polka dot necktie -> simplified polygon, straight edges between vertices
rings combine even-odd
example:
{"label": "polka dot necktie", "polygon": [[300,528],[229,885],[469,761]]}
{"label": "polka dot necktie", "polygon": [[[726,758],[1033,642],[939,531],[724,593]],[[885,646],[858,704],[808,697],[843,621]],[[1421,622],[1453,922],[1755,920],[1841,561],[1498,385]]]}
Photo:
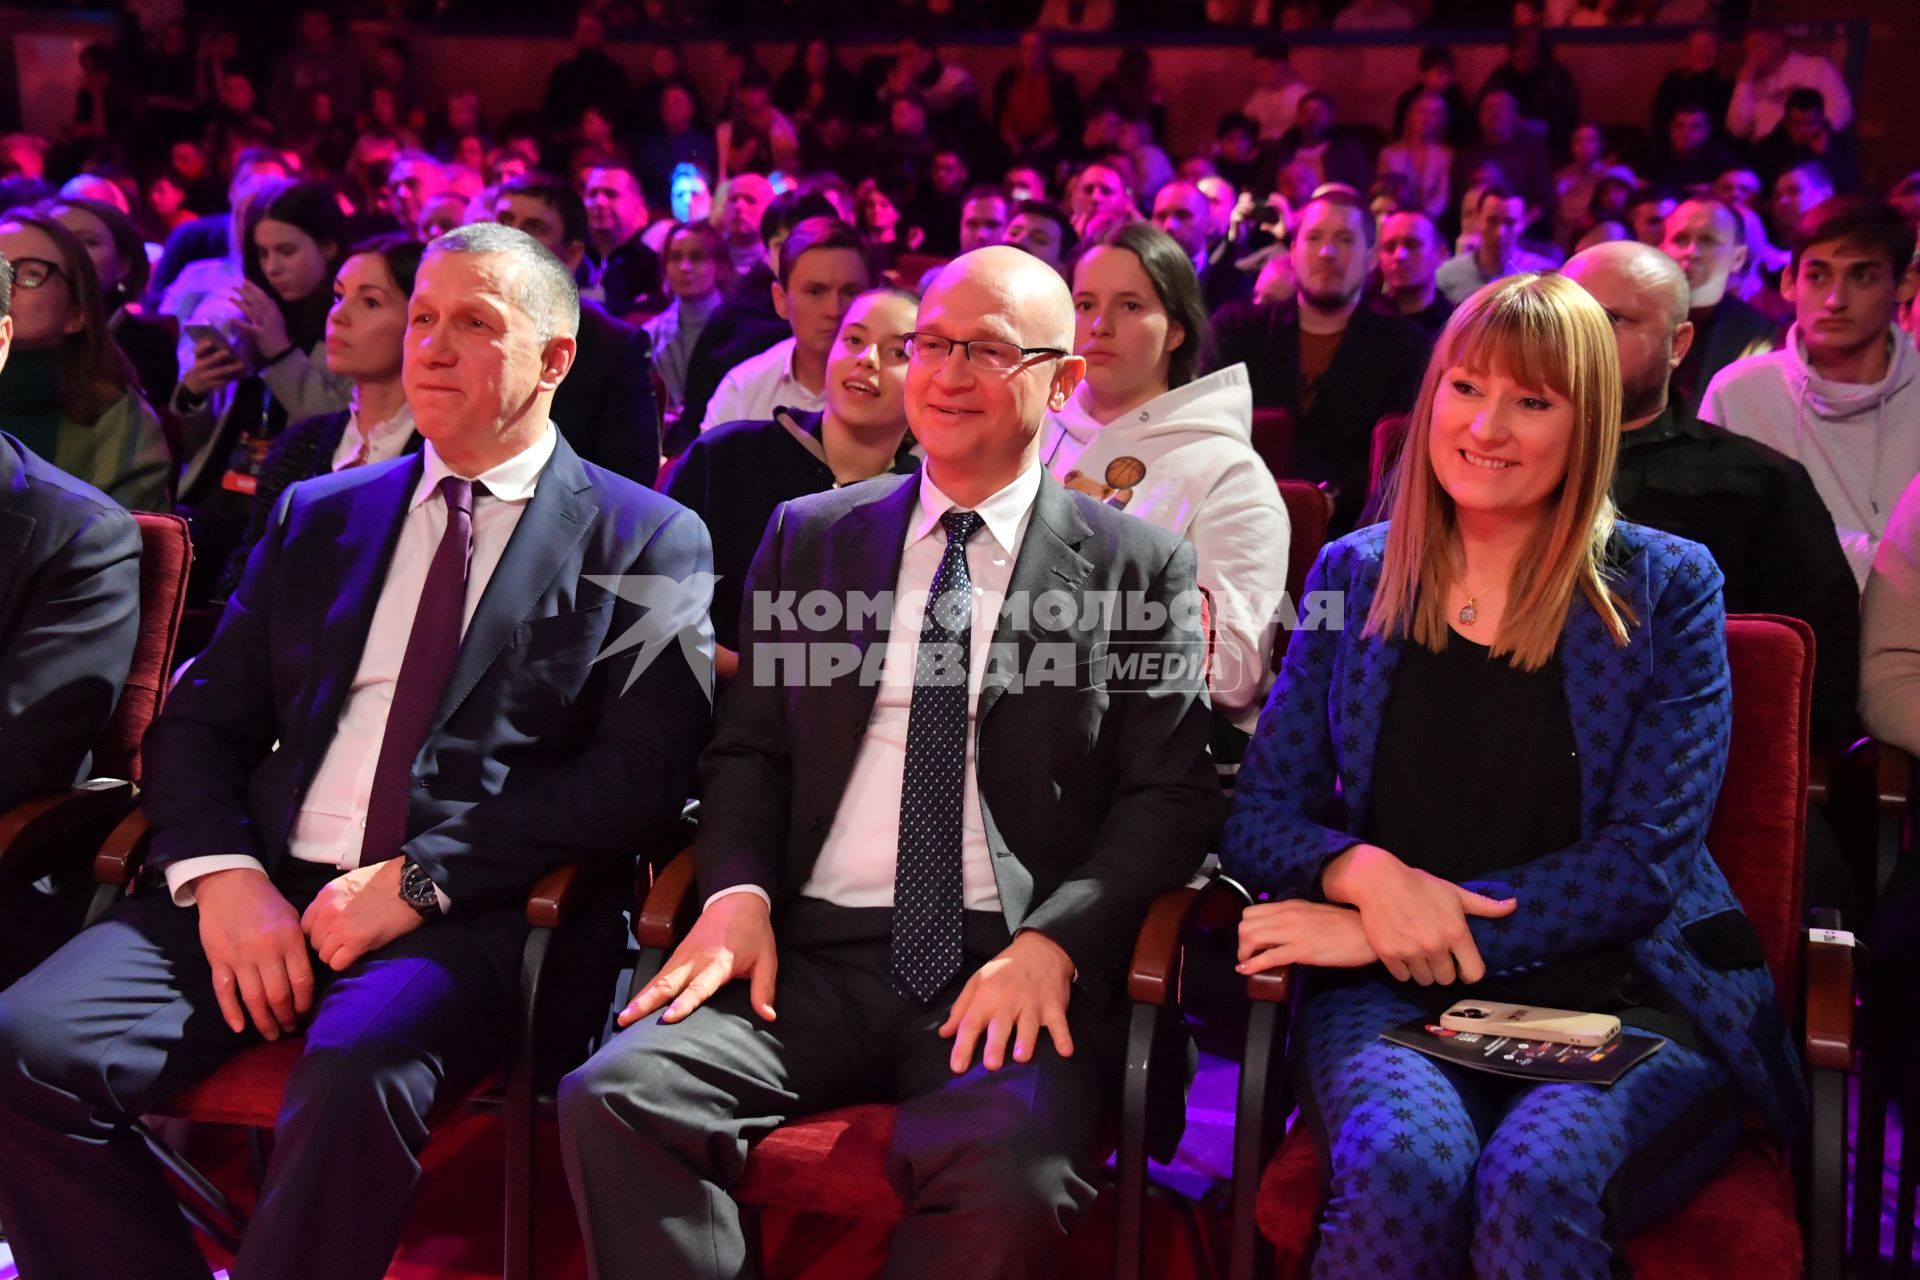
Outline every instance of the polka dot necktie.
{"label": "polka dot necktie", "polygon": [[984,521],[973,511],[949,510],[940,520],[948,535],[944,555],[932,581],[920,639],[909,719],[901,800],[890,967],[892,986],[904,997],[926,1004],[957,974],[961,966],[963,909],[962,838],[971,633],[972,589],[964,546]]}

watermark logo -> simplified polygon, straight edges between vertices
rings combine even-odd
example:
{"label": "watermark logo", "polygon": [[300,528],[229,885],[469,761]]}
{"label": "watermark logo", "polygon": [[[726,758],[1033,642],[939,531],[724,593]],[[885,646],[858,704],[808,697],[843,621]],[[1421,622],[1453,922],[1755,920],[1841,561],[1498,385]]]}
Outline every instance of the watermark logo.
{"label": "watermark logo", "polygon": [[636,650],[622,693],[627,692],[667,647],[676,642],[690,670],[711,701],[713,680],[713,637],[709,611],[719,575],[701,571],[681,580],[661,575],[585,575],[586,580],[643,609],[642,616],[617,637],[613,637],[593,661],[597,663]]}

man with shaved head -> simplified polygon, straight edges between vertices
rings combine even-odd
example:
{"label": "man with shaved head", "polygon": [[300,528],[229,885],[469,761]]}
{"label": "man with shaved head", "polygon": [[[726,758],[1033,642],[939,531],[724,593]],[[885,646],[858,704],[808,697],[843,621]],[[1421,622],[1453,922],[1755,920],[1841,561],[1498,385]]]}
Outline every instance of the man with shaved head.
{"label": "man with shaved head", "polygon": [[[910,1214],[893,1232],[891,1275],[1053,1277],[1061,1270],[1067,1230],[1089,1210],[1121,1069],[1125,963],[1152,895],[1187,878],[1209,847],[1223,812],[1207,749],[1209,714],[1201,683],[1172,669],[1200,656],[1194,550],[1183,540],[1056,483],[1036,458],[1044,414],[1061,409],[1081,376],[1070,296],[1055,270],[1018,248],[994,245],[956,258],[934,280],[907,340],[906,417],[926,457],[921,469],[792,500],[775,512],[749,575],[738,668],[704,759],[697,878],[705,909],[684,941],[618,1019],[626,1029],[561,1086],[562,1143],[594,1277],[756,1275],[759,1261],[730,1194],[752,1143],[786,1121],[857,1102],[898,1102],[889,1173]],[[1155,654],[1122,675],[1105,654]]]}
{"label": "man with shaved head", "polygon": [[1779,328],[1769,317],[1728,290],[1729,279],[1744,268],[1749,254],[1744,221],[1732,207],[1715,198],[1698,198],[1682,202],[1665,220],[1662,247],[1684,272],[1689,290],[1689,318],[1693,325],[1693,340],[1673,377],[1673,388],[1690,405],[1697,405],[1698,398],[1718,371],[1739,358],[1776,349]]}
{"label": "man with shaved head", "polygon": [[1622,374],[1622,446],[1614,488],[1615,500],[1625,518],[1700,542],[1709,548],[1724,572],[1727,611],[1774,613],[1801,618],[1815,629],[1821,660],[1816,666],[1812,734],[1816,744],[1844,741],[1854,730],[1859,647],[1858,590],[1826,507],[1803,466],[1764,445],[1698,420],[1671,391],[1671,372],[1682,365],[1694,340],[1688,277],[1666,253],[1635,241],[1601,244],[1574,255],[1562,269],[1604,306],[1613,325]]}

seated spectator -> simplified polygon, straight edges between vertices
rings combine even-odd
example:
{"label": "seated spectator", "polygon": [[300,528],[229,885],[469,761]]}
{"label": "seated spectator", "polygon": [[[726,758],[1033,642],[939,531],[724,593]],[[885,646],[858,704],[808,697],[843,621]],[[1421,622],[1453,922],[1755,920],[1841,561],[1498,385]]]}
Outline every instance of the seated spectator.
{"label": "seated spectator", "polygon": [[1070,216],[1057,206],[1038,199],[1020,200],[1009,223],[1005,242],[1032,254],[1057,270],[1061,269],[1077,247],[1079,239]]}
{"label": "seated spectator", "polygon": [[1268,687],[1279,600],[1286,587],[1288,519],[1272,475],[1251,446],[1253,404],[1246,368],[1236,365],[1197,378],[1209,320],[1187,252],[1169,236],[1135,222],[1107,233],[1080,252],[1074,264],[1075,353],[1086,361],[1087,375],[1062,407],[1049,413],[1039,456],[1055,480],[1188,539],[1196,549],[1198,582],[1211,599],[1214,646],[1209,691],[1213,709],[1242,733],[1251,732]]}
{"label": "seated spectator", "polygon": [[672,435],[684,407],[690,357],[708,323],[725,303],[719,282],[729,273],[726,239],[708,221],[674,223],[665,240],[665,285],[671,300],[664,310],[643,325],[651,343],[654,369],[666,394],[661,407],[664,434]]}
{"label": "seated spectator", "polygon": [[1620,170],[1609,163],[1605,133],[1601,126],[1588,122],[1576,126],[1571,137],[1571,160],[1554,175],[1557,198],[1552,210],[1555,242],[1561,244],[1570,243],[1579,230],[1585,230],[1594,194],[1601,180]]}
{"label": "seated spectator", "polygon": [[1435,275],[1438,290],[1456,306],[1488,283],[1509,275],[1550,269],[1554,263],[1520,246],[1520,234],[1527,218],[1527,207],[1522,196],[1499,184],[1483,187],[1476,209],[1477,244],[1442,263]]}
{"label": "seated spectator", "polygon": [[1689,32],[1680,63],[1663,75],[1656,92],[1652,117],[1652,133],[1657,146],[1670,137],[1669,126],[1673,117],[1682,106],[1704,105],[1709,113],[1712,135],[1722,138],[1733,89],[1733,78],[1721,67],[1723,42],[1719,29],[1710,25],[1701,25]]}
{"label": "seated spectator", "polygon": [[[428,200],[423,206],[418,220],[413,230],[413,237],[427,244],[442,234],[466,223],[468,206],[481,196],[470,197],[451,191],[444,191]],[[491,207],[492,201],[490,197],[481,200],[482,204]]]}
{"label": "seated spectator", "polygon": [[[1758,948],[1707,955],[1696,922],[1712,917],[1745,939],[1739,904],[1703,842],[1728,755],[1730,701],[1719,572],[1701,547],[1613,518],[1607,483],[1618,444],[1619,381],[1607,316],[1581,289],[1560,277],[1519,277],[1486,287],[1455,314],[1429,370],[1397,475],[1389,520],[1328,547],[1308,587],[1342,594],[1345,626],[1297,629],[1242,770],[1220,850],[1224,870],[1258,896],[1239,924],[1239,973],[1310,966],[1289,1044],[1303,1069],[1300,1100],[1330,1168],[1321,1239],[1329,1250],[1399,1223],[1391,1248],[1407,1275],[1607,1270],[1620,1239],[1685,1203],[1737,1149],[1749,1105],[1780,1135],[1797,1132],[1806,1111],[1793,1044]],[[1661,1051],[1605,1089],[1522,1082],[1455,1070],[1380,1036],[1398,1023],[1434,1017],[1462,997],[1604,1012],[1667,1037]],[[1656,1180],[1617,1175],[1643,1165],[1662,1171]]]}
{"label": "seated spectator", "polygon": [[1221,115],[1216,125],[1215,140],[1207,156],[1216,173],[1237,191],[1250,186],[1257,166],[1259,145],[1257,127],[1251,118],[1238,111]]}
{"label": "seated spectator", "polygon": [[1663,249],[1684,272],[1690,293],[1689,309],[1692,337],[1673,375],[1673,388],[1685,405],[1693,406],[1719,371],[1736,360],[1776,349],[1778,328],[1774,321],[1728,290],[1729,280],[1746,266],[1747,250],[1741,218],[1719,199],[1697,199],[1684,202],[1667,218]]}
{"label": "seated spectator", "polygon": [[[1568,67],[1557,59],[1541,26],[1516,26],[1509,39],[1507,59],[1489,75],[1480,92],[1483,105],[1489,93],[1510,93],[1521,116],[1544,127],[1547,146],[1556,153],[1564,153],[1580,116],[1577,85]],[[1519,175],[1508,173],[1509,180],[1520,183]]]}
{"label": "seated spectator", "polygon": [[342,37],[335,14],[325,7],[301,8],[297,18],[297,46],[283,54],[276,65],[268,96],[268,114],[291,133],[305,133],[317,123],[309,113],[317,98],[323,98],[337,119],[350,122],[362,108],[363,70],[356,52]]}
{"label": "seated spectator", "polygon": [[874,272],[891,272],[899,254],[918,252],[924,243],[924,231],[918,226],[902,227],[901,197],[878,179],[870,178],[862,182],[856,190],[857,227],[867,245],[870,264]]}
{"label": "seated spectator", "polygon": [[1770,180],[1789,169],[1805,163],[1818,163],[1829,177],[1837,193],[1849,193],[1861,187],[1861,171],[1852,135],[1839,133],[1827,117],[1825,104],[1818,89],[1800,88],[1788,93],[1785,114],[1780,124],[1754,147],[1753,157],[1762,180]]}
{"label": "seated spectator", "polygon": [[92,261],[78,236],[47,215],[15,209],[0,217],[0,252],[12,266],[12,348],[0,373],[0,428],[31,452],[130,510],[169,510],[173,505],[166,483],[173,466],[157,416],[140,393],[140,379],[113,338]]}
{"label": "seated spectator", "polygon": [[423,152],[402,151],[387,170],[386,182],[379,196],[387,211],[400,228],[412,228],[418,225],[424,205],[448,187],[447,175],[441,164],[432,156]]}
{"label": "seated spectator", "polygon": [[764,174],[776,171],[796,172],[800,159],[798,133],[791,121],[773,105],[771,79],[757,64],[750,64],[741,77],[731,115],[719,124],[715,137],[722,180],[747,173]]}
{"label": "seated spectator", "polygon": [[1130,43],[1122,48],[1112,70],[1101,79],[1093,94],[1093,100],[1117,103],[1125,119],[1142,122],[1146,137],[1164,139],[1167,135],[1169,95],[1153,63],[1152,56],[1144,44]]}
{"label": "seated spectator", "polygon": [[1674,109],[1668,126],[1665,164],[1655,176],[1654,183],[1675,190],[1688,190],[1710,187],[1718,176],[1738,164],[1734,154],[1717,140],[1711,107],[1700,103],[1682,103]]}
{"label": "seated spectator", "polygon": [[1238,269],[1229,244],[1210,235],[1211,204],[1197,186],[1185,181],[1173,181],[1162,188],[1155,200],[1151,222],[1170,237],[1187,256],[1197,274],[1205,310],[1209,314],[1228,303],[1250,299],[1254,274]]}
{"label": "seated spectator", "polygon": [[958,252],[961,207],[970,184],[970,174],[963,150],[956,146],[943,146],[933,154],[927,181],[919,191],[907,199],[901,211],[907,224],[922,231],[922,242],[918,251],[949,258]]}
{"label": "seated spectator", "polygon": [[[552,388],[567,375],[575,293],[569,274],[525,235],[482,223],[452,232],[420,265],[405,379],[427,445],[420,456],[295,485],[276,515],[210,647],[175,684],[145,746],[141,803],[151,830],[148,891],[126,899],[0,997],[0,1205],[15,1258],[37,1275],[124,1273],[131,1257],[150,1275],[191,1275],[207,1266],[156,1157],[128,1131],[133,1120],[254,1045],[302,1032],[258,1200],[234,1267],[257,1276],[374,1277],[387,1269],[418,1186],[429,1118],[500,1067],[517,1007],[512,981],[527,940],[526,893],[544,874],[573,863],[619,878],[636,840],[662,837],[679,818],[711,716],[694,621],[643,669],[595,659],[609,641],[661,619],[598,584],[625,578],[687,582],[711,570],[704,529],[679,506],[580,460],[548,422]],[[84,1006],[95,1034],[75,1035],[73,1011]]]}
{"label": "seated spectator", "polygon": [[1735,139],[1758,144],[1783,121],[1792,90],[1805,87],[1819,92],[1827,116],[1835,130],[1845,130],[1854,118],[1851,97],[1837,69],[1823,56],[1789,51],[1784,34],[1776,28],[1756,25],[1745,34],[1742,65],[1735,83],[1727,113],[1727,129]]}
{"label": "seated spectator", "polygon": [[719,156],[713,135],[699,123],[697,102],[689,85],[673,81],[660,88],[658,126],[641,137],[636,145],[634,159],[648,202],[665,208],[671,204],[671,186],[681,166],[691,165],[704,176],[719,172]]}
{"label": "seated spectator", "polygon": [[1388,216],[1380,225],[1378,265],[1383,290],[1370,298],[1369,307],[1377,314],[1401,318],[1416,324],[1431,341],[1437,337],[1454,310],[1454,304],[1438,291],[1435,274],[1442,259],[1442,242],[1433,220],[1420,210],[1403,210]]}
{"label": "seated spectator", "polygon": [[1399,139],[1382,149],[1378,163],[1379,175],[1402,174],[1412,186],[1419,208],[1436,221],[1447,216],[1452,203],[1453,149],[1444,142],[1447,131],[1447,101],[1443,94],[1421,90],[1410,101]]}
{"label": "seated spectator", "polygon": [[1004,242],[1012,216],[1012,203],[1004,187],[984,185],[969,189],[962,203],[957,249],[962,253]]}
{"label": "seated spectator", "polygon": [[[228,210],[201,216],[174,228],[167,237],[160,260],[154,267],[149,287],[151,299],[157,302],[165,295],[183,269],[193,262],[221,259],[229,253],[234,242],[230,237],[231,210],[238,205],[241,192],[260,179],[290,180],[292,174],[284,158],[276,151],[262,147],[246,149],[236,157],[227,194]],[[190,303],[184,311],[161,308],[163,313],[184,316],[192,310]]]}
{"label": "seated spectator", "polygon": [[[1363,192],[1372,178],[1373,165],[1364,145],[1344,128],[1336,125],[1333,99],[1327,94],[1314,90],[1300,97],[1297,122],[1263,156],[1261,173],[1277,173],[1298,167],[1311,173],[1303,180],[1310,191],[1326,183],[1338,183]],[[1255,187],[1280,185],[1275,179],[1256,179]]]}
{"label": "seated spectator", "polygon": [[1860,707],[1869,735],[1920,758],[1920,481],[1911,482],[1892,512],[1866,586],[1862,609],[1863,646]]}
{"label": "seated spectator", "polygon": [[696,165],[683,163],[675,168],[672,175],[668,208],[672,218],[680,222],[708,222],[712,220],[714,197],[705,175]]}
{"label": "seated spectator", "polygon": [[[1068,1230],[1091,1208],[1118,1071],[1124,961],[1153,894],[1190,876],[1211,840],[1220,802],[1206,745],[1209,717],[1198,681],[1134,679],[1117,687],[995,686],[986,677],[1002,597],[1014,608],[1043,581],[1084,619],[1090,592],[1125,591],[1154,603],[1131,619],[1072,627],[1062,661],[1094,662],[1095,644],[1192,655],[1195,635],[1172,602],[1195,594],[1193,553],[1174,536],[1060,487],[1036,463],[1043,409],[1061,403],[1079,377],[1068,292],[1054,272],[1001,245],[955,260],[923,301],[908,351],[907,416],[928,457],[918,476],[891,477],[787,503],[755,560],[748,588],[863,594],[900,602],[877,626],[892,637],[878,690],[856,671],[791,690],[769,676],[770,647],[820,638],[779,619],[751,618],[716,737],[704,758],[699,881],[707,906],[681,946],[617,1020],[625,1029],[561,1085],[561,1138],[593,1269],[607,1279],[649,1272],[716,1279],[751,1272],[754,1243],[727,1191],[742,1145],[782,1122],[853,1101],[899,1102],[893,1145],[909,1213],[890,1235],[890,1267],[917,1277],[1053,1277],[1064,1271]],[[967,684],[916,683],[918,644],[956,653]],[[985,590],[978,621],[919,606],[949,591]]]}
{"label": "seated spectator", "polygon": [[791,336],[735,366],[722,378],[706,405],[699,425],[702,433],[726,422],[772,420],[776,407],[816,413],[824,407],[826,364],[841,323],[853,299],[868,288],[871,278],[865,244],[856,230],[835,218],[809,218],[791,230],[779,255],[779,279],[772,289],[773,306],[790,327]]}
{"label": "seated spectator", "polygon": [[1825,506],[1802,465],[1759,443],[1698,421],[1669,381],[1700,336],[1688,316],[1687,281],[1677,264],[1649,247],[1626,241],[1577,253],[1562,269],[1608,311],[1619,355],[1622,381],[1621,448],[1612,493],[1622,517],[1705,545],[1723,573],[1727,611],[1781,614],[1802,619],[1813,627],[1822,659],[1815,668],[1811,736],[1815,748],[1845,744],[1857,735],[1856,701],[1859,645],[1859,591]]}
{"label": "seated spectator", "polygon": [[1791,242],[1792,258],[1781,286],[1795,306],[1795,319],[1781,350],[1736,361],[1710,382],[1698,413],[1702,419],[1771,447],[1805,466],[1828,509],[1858,584],[1863,586],[1894,504],[1920,469],[1920,355],[1895,322],[1898,307],[1916,293],[1915,231],[1882,202],[1861,196],[1839,196],[1822,203],[1801,219]]}
{"label": "seated spectator", "polygon": [[1380,417],[1409,411],[1426,358],[1427,340],[1413,323],[1381,316],[1360,304],[1372,261],[1374,226],[1355,198],[1336,192],[1310,201],[1303,209],[1288,253],[1297,296],[1285,302],[1230,304],[1214,316],[1210,369],[1247,365],[1255,407],[1286,408],[1294,418],[1295,434],[1292,471],[1297,477],[1326,483],[1335,494],[1334,527],[1351,528],[1366,498],[1372,431]]}
{"label": "seated spectator", "polygon": [[1646,186],[1637,191],[1628,203],[1625,212],[1625,222],[1634,239],[1642,244],[1657,248],[1664,244],[1666,220],[1678,205],[1679,200],[1672,191],[1656,186]]}
{"label": "seated spectator", "polygon": [[776,105],[798,124],[804,125],[824,109],[843,109],[850,104],[855,88],[853,78],[840,63],[833,42],[825,36],[814,36],[802,42],[796,49],[792,60],[776,86],[774,97]]}
{"label": "seated spectator", "polygon": [[1474,111],[1458,83],[1457,64],[1453,51],[1445,45],[1431,44],[1422,48],[1418,61],[1418,79],[1396,101],[1392,133],[1396,137],[1404,137],[1407,132],[1406,118],[1415,100],[1424,92],[1442,95],[1446,108],[1445,143],[1456,150],[1470,143],[1474,124]]}
{"label": "seated spectator", "polygon": [[145,293],[151,267],[144,242],[131,216],[111,204],[82,198],[64,197],[46,203],[45,211],[78,237],[94,264],[111,335],[136,372],[142,395],[151,404],[169,402],[179,373],[171,324],[133,309]]}
{"label": "seated spectator", "polygon": [[899,46],[897,63],[907,86],[924,99],[934,124],[942,131],[959,132],[976,125],[979,116],[978,88],[971,72],[961,63],[941,58],[936,43],[923,32],[910,30]]}
{"label": "seated spectator", "polygon": [[719,673],[724,680],[733,678],[740,641],[747,574],[770,519],[782,504],[804,495],[844,487],[890,472],[909,474],[917,463],[903,402],[907,360],[903,338],[914,326],[918,297],[905,291],[883,287],[860,294],[847,309],[826,364],[824,409],[817,412],[776,408],[771,419],[728,422],[699,435],[675,463],[665,482],[665,492],[700,516],[714,539],[714,571],[720,577],[711,606]]}
{"label": "seated spectator", "polygon": [[749,173],[739,175],[723,183],[714,200],[721,210],[720,225],[726,236],[735,278],[727,286],[731,296],[750,301],[764,295],[764,278],[756,279],[756,267],[761,278],[770,273],[761,222],[776,193],[763,175]]}
{"label": "seated spectator", "polygon": [[1253,52],[1258,85],[1242,108],[1243,113],[1256,123],[1260,143],[1278,142],[1286,132],[1299,124],[1299,102],[1312,89],[1291,66],[1289,45],[1283,40],[1273,40],[1260,46]]}
{"label": "seated spectator", "polygon": [[[85,777],[93,745],[107,725],[129,668],[138,633],[140,536],[133,519],[106,495],[39,457],[11,435],[0,435],[0,514],[13,534],[6,584],[0,590],[0,814],[35,797],[64,791]],[[85,876],[49,876],[32,884],[22,875],[0,878],[0,991],[33,968],[78,928],[93,888]],[[0,321],[9,313],[12,267],[0,259]],[[0,326],[0,366],[8,360],[9,333]]]}
{"label": "seated spectator", "polygon": [[[614,318],[590,301],[580,306],[575,348],[568,375],[552,396],[552,419],[580,458],[649,487],[657,477],[662,445],[659,414],[653,393],[648,339],[642,329]],[[584,202],[571,185],[555,177],[538,174],[504,185],[496,201],[495,221],[525,232],[577,274],[584,259],[590,232]]]}
{"label": "seated spectator", "polygon": [[1048,162],[1064,139],[1070,144],[1082,135],[1082,117],[1079,93],[1072,76],[1054,62],[1046,35],[1038,29],[1023,31],[1018,41],[1018,64],[1002,72],[994,84],[993,124],[997,135],[1011,156],[1020,162]]}
{"label": "seated spectator", "polygon": [[1789,246],[1801,220],[1816,207],[1830,199],[1835,193],[1833,182],[1823,166],[1816,162],[1806,162],[1782,173],[1772,184],[1772,196],[1767,209],[1774,244]]}
{"label": "seated spectator", "polygon": [[253,547],[266,535],[284,490],[302,480],[390,460],[419,450],[421,439],[401,381],[411,296],[424,244],[402,236],[391,236],[359,246],[344,260],[332,286],[333,304],[327,315],[325,352],[330,372],[351,382],[348,409],[291,422],[269,448],[258,474],[246,532],[228,566],[224,594],[237,587]]}
{"label": "seated spectator", "polygon": [[661,294],[661,261],[659,255],[641,241],[649,221],[647,204],[635,176],[628,168],[599,167],[587,171],[584,192],[593,264],[588,270],[597,277],[604,307],[614,316],[624,318],[635,312],[656,313],[666,304]]}
{"label": "seated spectator", "polygon": [[607,52],[605,27],[601,14],[583,7],[575,21],[572,54],[552,66],[542,99],[540,117],[548,138],[561,143],[574,141],[569,135],[590,108],[612,117],[624,119],[630,111],[631,87],[625,68]]}
{"label": "seated spectator", "polygon": [[1069,181],[1067,204],[1075,233],[1083,238],[1088,235],[1087,229],[1097,219],[1136,219],[1139,215],[1128,178],[1112,166],[1102,163],[1092,163],[1083,168]]}
{"label": "seated spectator", "polygon": [[1505,90],[1489,89],[1482,93],[1477,113],[1480,129],[1478,141],[1456,153],[1455,190],[1465,192],[1474,182],[1476,173],[1489,165],[1498,172],[1501,183],[1520,196],[1534,217],[1553,208],[1554,180],[1544,131],[1538,124],[1523,119],[1517,98]]}

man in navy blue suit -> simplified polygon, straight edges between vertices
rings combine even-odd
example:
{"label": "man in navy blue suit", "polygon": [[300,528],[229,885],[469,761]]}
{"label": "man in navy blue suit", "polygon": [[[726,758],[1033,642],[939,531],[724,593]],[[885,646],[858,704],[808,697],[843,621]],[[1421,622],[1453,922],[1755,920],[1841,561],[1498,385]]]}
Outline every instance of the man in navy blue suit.
{"label": "man in navy blue suit", "polygon": [[[23,1271],[37,1279],[206,1276],[207,1270],[158,1166],[127,1122],[252,1044],[304,1031],[261,1194],[235,1268],[243,1277],[372,1279],[386,1273],[416,1180],[429,1110],[500,1062],[510,1022],[527,887],[566,862],[611,863],[679,814],[711,716],[702,583],[710,585],[710,542],[696,517],[665,498],[579,459],[551,424],[549,405],[574,356],[578,295],[564,267],[526,234],[490,224],[459,228],[429,247],[411,303],[403,379],[425,446],[419,455],[297,484],[282,498],[210,645],[176,689],[147,743],[150,892],[131,898],[0,997],[0,1215]],[[595,658],[650,634],[640,660]]]}

